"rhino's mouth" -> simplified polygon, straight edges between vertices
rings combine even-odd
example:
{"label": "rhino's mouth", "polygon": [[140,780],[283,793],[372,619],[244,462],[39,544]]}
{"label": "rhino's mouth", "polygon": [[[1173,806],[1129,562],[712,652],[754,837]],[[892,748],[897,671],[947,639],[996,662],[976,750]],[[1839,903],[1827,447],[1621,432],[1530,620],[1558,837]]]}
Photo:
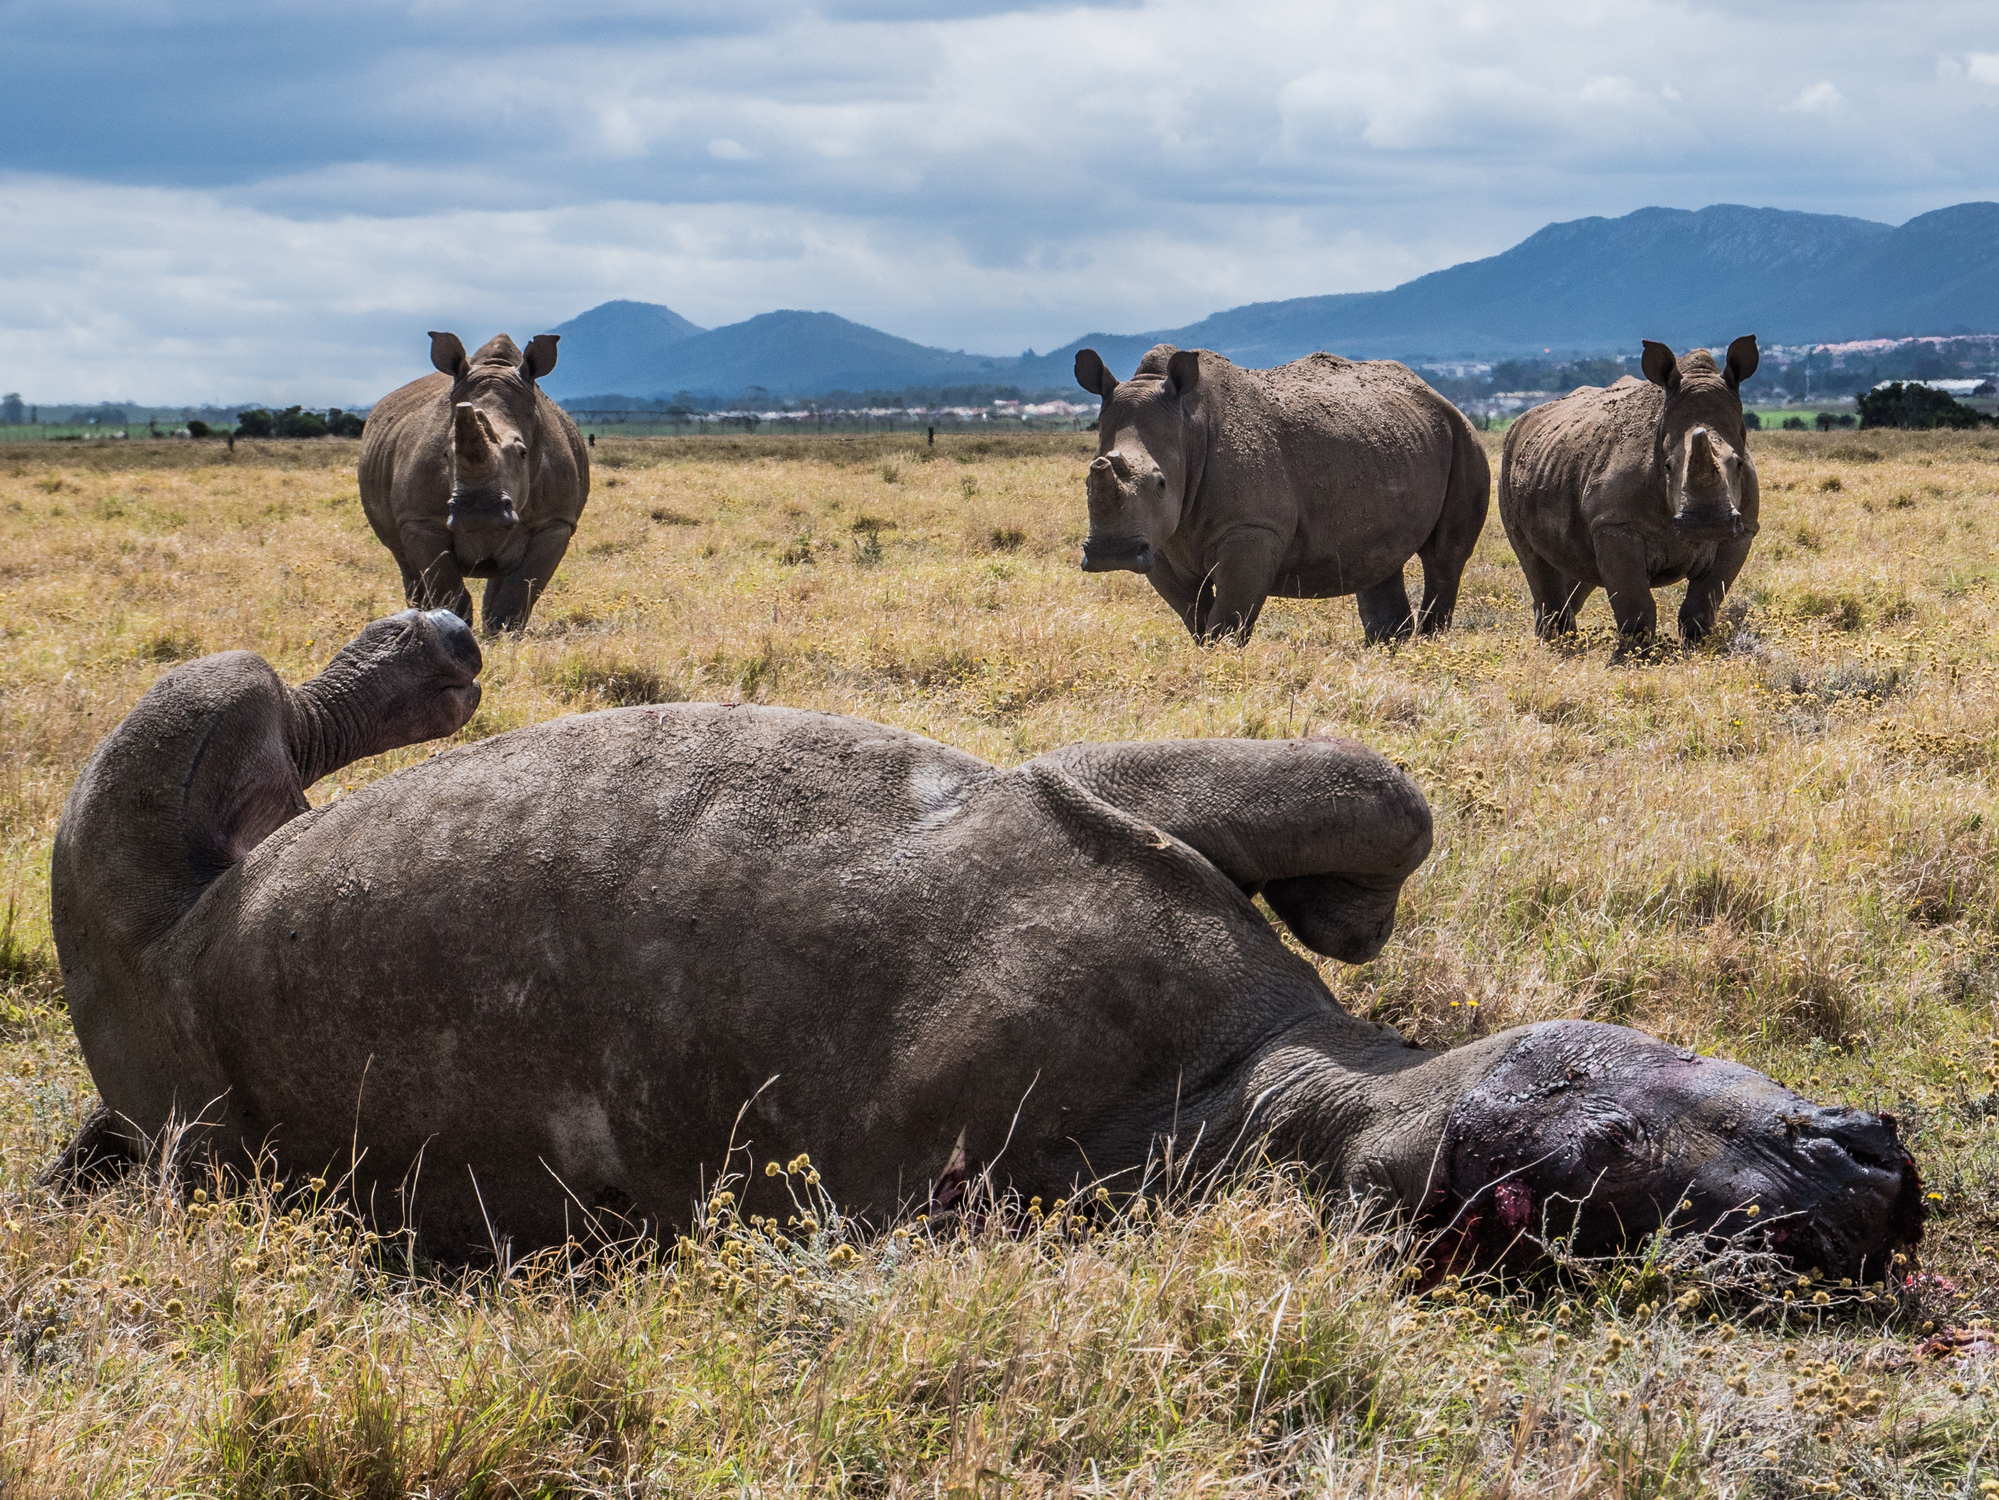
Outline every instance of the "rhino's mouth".
{"label": "rhino's mouth", "polygon": [[1149,541],[1141,537],[1119,537],[1105,538],[1091,537],[1085,541],[1081,569],[1086,572],[1131,571],[1143,574],[1150,571],[1153,561],[1152,548]]}
{"label": "rhino's mouth", "polygon": [[1701,540],[1716,540],[1733,538],[1743,534],[1744,526],[1740,513],[1729,506],[1714,507],[1686,507],[1675,515],[1675,527],[1683,538]]}

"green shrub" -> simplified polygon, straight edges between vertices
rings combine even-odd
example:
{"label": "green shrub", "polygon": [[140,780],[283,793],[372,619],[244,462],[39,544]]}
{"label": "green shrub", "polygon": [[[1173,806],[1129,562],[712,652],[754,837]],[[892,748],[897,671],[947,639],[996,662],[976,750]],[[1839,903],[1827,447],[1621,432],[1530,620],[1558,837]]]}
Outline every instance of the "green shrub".
{"label": "green shrub", "polygon": [[1963,430],[1989,424],[1989,420],[1976,410],[1957,401],[1947,393],[1916,383],[1894,382],[1859,396],[1860,426],[1867,428],[1933,429],[1944,428]]}

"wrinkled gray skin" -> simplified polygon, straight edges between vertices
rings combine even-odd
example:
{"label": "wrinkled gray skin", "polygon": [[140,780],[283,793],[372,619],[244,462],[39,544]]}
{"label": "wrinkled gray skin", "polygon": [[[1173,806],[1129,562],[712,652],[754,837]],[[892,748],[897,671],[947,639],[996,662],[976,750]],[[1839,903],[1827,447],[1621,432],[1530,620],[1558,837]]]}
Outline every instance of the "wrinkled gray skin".
{"label": "wrinkled gray skin", "polygon": [[[1810,1263],[1844,1274],[1870,1270],[1919,1231],[1915,1174],[1889,1120],[1812,1105],[1756,1074],[1607,1025],[1565,1022],[1522,1028],[1435,1055],[1347,1014],[1250,900],[1259,889],[1303,942],[1348,962],[1370,958],[1390,935],[1399,888],[1432,841],[1425,799],[1395,766],[1351,741],[1202,741],[1074,746],[1006,771],[912,734],[845,717],[747,705],[660,705],[565,718],[450,750],[310,812],[300,789],[347,759],[462,724],[476,702],[471,635],[443,614],[377,622],[317,680],[291,691],[255,656],[215,656],[169,672],[93,755],[67,803],[55,844],[53,921],[73,1020],[106,1105],[95,1146],[134,1153],[178,1111],[208,1121],[207,1146],[233,1163],[269,1143],[287,1172],[353,1172],[357,1198],[446,1257],[563,1240],[601,1209],[657,1227],[683,1224],[735,1138],[752,1166],[807,1150],[849,1209],[876,1223],[962,1186],[962,1167],[1047,1198],[1095,1177],[1128,1187],[1171,1134],[1180,1160],[1215,1158],[1259,1140],[1342,1187],[1448,1219],[1478,1248],[1572,1220],[1559,1192],[1588,1201],[1579,1249],[1646,1232],[1685,1194],[1690,1225],[1733,1224],[1752,1201]],[[747,1212],[785,1212],[774,1187],[755,1171],[741,1187]]]}
{"label": "wrinkled gray skin", "polygon": [[[1385,361],[1359,363],[1322,352],[1268,371],[1241,369],[1219,354],[1157,345],[1128,381],[1118,382],[1093,349],[1078,352],[1078,384],[1102,398],[1099,451],[1086,480],[1090,525],[1083,570],[1142,572],[1197,639],[1247,642],[1266,597],[1327,598],[1354,594],[1369,642],[1448,627],[1462,574],[1488,512],[1490,482],[1485,455],[1463,415],[1404,366]],[[1412,613],[1402,576],[1409,557],[1422,559],[1423,606]]]}
{"label": "wrinkled gray skin", "polygon": [[438,371],[384,396],[369,414],[360,454],[359,483],[364,513],[400,568],[406,599],[414,608],[446,608],[468,622],[473,618],[466,578],[486,578],[480,623],[487,632],[520,630],[559,564],[586,504],[589,486],[587,449],[574,421],[535,384],[555,366],[558,335],[538,334],[523,354],[505,334],[497,335],[468,359],[457,334],[432,332],[431,358]]}
{"label": "wrinkled gray skin", "polygon": [[1534,604],[1536,631],[1543,639],[1573,631],[1576,614],[1594,588],[1605,588],[1621,635],[1632,643],[1650,642],[1657,630],[1652,589],[1685,579],[1688,586],[1678,619],[1685,643],[1695,645],[1711,630],[1719,605],[1744,564],[1758,527],[1759,488],[1746,439],[1739,388],[1756,371],[1759,355],[1753,334],[1732,341],[1723,368],[1703,349],[1678,360],[1664,344],[1644,342],[1644,382],[1627,377],[1608,388],[1585,387],[1528,412],[1509,428],[1503,450],[1499,494],[1500,517],[1525,573]]}

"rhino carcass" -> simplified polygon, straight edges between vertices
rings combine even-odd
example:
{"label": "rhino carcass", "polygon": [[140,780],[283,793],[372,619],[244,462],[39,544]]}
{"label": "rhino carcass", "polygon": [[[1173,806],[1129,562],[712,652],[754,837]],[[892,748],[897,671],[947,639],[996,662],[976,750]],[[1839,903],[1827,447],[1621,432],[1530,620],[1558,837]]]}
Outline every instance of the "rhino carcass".
{"label": "rhino carcass", "polygon": [[[1811,1104],[1758,1074],[1612,1026],[1564,1021],[1518,1028],[1436,1055],[1345,1012],[1251,901],[1259,892],[1304,944],[1348,962],[1370,958],[1390,936],[1402,882],[1430,850],[1430,811],[1414,783],[1382,757],[1350,741],[1195,741],[1074,746],[1005,770],[910,733],[824,713],[724,704],[641,707],[563,718],[449,750],[312,811],[301,789],[351,758],[456,729],[477,705],[478,647],[456,618],[410,613],[376,623],[296,690],[247,652],[211,657],[170,671],[94,753],[68,799],[54,846],[52,919],[72,1017],[106,1107],[100,1140],[136,1151],[177,1113],[206,1120],[208,1149],[239,1163],[267,1145],[290,1171],[354,1172],[357,1199],[408,1219],[440,1255],[560,1241],[600,1209],[657,1227],[683,1223],[736,1142],[760,1162],[808,1151],[847,1208],[876,1224],[927,1201],[958,1172],[990,1170],[999,1186],[1051,1198],[1093,1181],[1131,1189],[1167,1136],[1208,1158],[1255,1146],[1306,1163],[1323,1182],[1497,1236],[1559,1232],[1582,1251],[1650,1233],[1668,1216],[1690,1230],[1767,1225],[1791,1252],[1832,1275],[1873,1273],[1920,1229],[1917,1177],[1889,1119]],[[752,1173],[743,1210],[782,1213],[776,1189]]]}

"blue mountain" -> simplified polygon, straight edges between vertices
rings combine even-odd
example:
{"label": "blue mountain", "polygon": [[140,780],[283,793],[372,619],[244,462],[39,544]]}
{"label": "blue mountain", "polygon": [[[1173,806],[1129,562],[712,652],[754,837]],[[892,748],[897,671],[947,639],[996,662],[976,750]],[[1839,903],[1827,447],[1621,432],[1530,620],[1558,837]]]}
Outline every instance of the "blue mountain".
{"label": "blue mountain", "polygon": [[666,308],[639,302],[609,302],[562,326],[561,362],[548,382],[553,394],[735,395],[756,387],[774,397],[966,382],[1067,388],[1077,348],[1094,346],[1121,375],[1155,342],[1214,349],[1247,366],[1266,367],[1321,349],[1364,358],[1496,357],[1541,352],[1631,352],[1647,337],[1685,347],[1755,332],[1766,344],[1999,331],[1999,204],[1980,202],[1938,210],[1896,227],[1855,218],[1721,204],[1696,211],[1645,208],[1619,218],[1590,218],[1550,225],[1501,254],[1431,273],[1389,290],[1249,304],[1179,327],[1130,334],[1092,333],[1046,355],[986,356],[926,347],[826,313],[779,312],[704,331]]}

